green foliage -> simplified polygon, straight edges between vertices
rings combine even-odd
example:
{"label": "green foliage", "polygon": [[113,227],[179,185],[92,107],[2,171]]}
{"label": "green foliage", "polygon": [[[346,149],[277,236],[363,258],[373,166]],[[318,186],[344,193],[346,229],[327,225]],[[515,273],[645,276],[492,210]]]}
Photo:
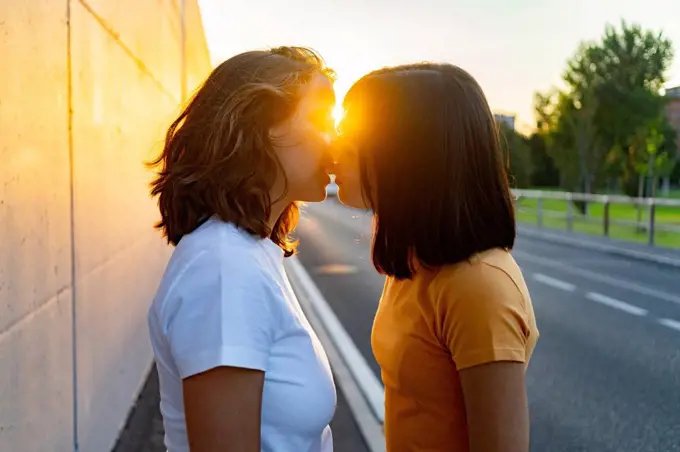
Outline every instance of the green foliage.
{"label": "green foliage", "polygon": [[547,151],[560,172],[561,187],[568,190],[593,191],[607,184],[609,180],[617,180],[628,194],[635,194],[640,175],[669,173],[674,165],[671,157],[675,151],[674,140],[669,140],[672,129],[663,114],[665,99],[658,94],[665,81],[665,74],[673,58],[672,43],[661,34],[622,22],[619,28],[608,26],[599,42],[583,43],[568,62],[563,77],[565,89],[535,95],[535,106],[539,133],[546,138]]}
{"label": "green foliage", "polygon": [[676,181],[676,182],[680,181],[680,163],[676,162],[670,174],[671,181]]}
{"label": "green foliage", "polygon": [[552,159],[548,153],[545,137],[539,133],[534,133],[526,140],[530,150],[530,156],[532,169],[531,182],[531,187],[552,187],[559,186],[560,180],[560,175]]}
{"label": "green foliage", "polygon": [[516,188],[526,188],[531,186],[532,180],[531,178],[533,170],[531,151],[527,139],[519,134],[513,129],[502,123],[499,123],[499,133],[502,147],[505,154],[506,161],[509,161],[509,171],[512,186]]}

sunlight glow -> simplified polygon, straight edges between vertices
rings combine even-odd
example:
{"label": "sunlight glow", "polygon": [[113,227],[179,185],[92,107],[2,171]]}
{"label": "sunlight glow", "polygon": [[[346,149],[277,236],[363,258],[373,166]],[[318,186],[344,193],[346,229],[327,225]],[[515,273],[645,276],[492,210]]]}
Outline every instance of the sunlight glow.
{"label": "sunlight glow", "polygon": [[344,110],[341,104],[339,103],[337,104],[336,104],[333,110],[332,115],[335,123],[336,129],[344,115]]}
{"label": "sunlight glow", "polygon": [[[678,46],[680,42],[680,1],[674,0],[572,2],[557,0],[490,0],[483,2],[436,0],[425,2],[391,2],[383,0],[336,2],[330,1],[294,0],[288,8],[281,7],[282,3],[269,0],[259,2],[212,0],[199,0],[205,30],[213,61],[217,64],[242,51],[279,45],[298,45],[309,46],[320,52],[327,64],[337,72],[336,90],[339,100],[353,82],[366,73],[381,67],[420,61],[447,61],[459,65],[471,73],[482,86],[493,109],[514,112],[519,122],[534,124],[533,94],[536,90],[543,92],[560,83],[566,60],[573,54],[580,42],[598,39],[607,23],[617,24],[622,17],[663,33]],[[668,73],[669,79],[680,82],[680,58],[676,58]],[[404,34],[409,29],[419,33]],[[450,45],[458,41],[463,45]],[[547,38],[550,44],[542,45]]]}

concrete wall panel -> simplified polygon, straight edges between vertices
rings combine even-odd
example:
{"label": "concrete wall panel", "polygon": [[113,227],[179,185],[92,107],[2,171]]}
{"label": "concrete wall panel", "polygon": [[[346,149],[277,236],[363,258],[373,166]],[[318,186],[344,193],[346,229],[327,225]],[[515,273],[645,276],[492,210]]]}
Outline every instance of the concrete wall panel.
{"label": "concrete wall panel", "polygon": [[[0,272],[0,451],[57,452],[74,450],[74,421],[81,451],[102,452],[110,450],[150,366],[151,356],[145,315],[171,250],[153,228],[159,212],[147,192],[152,173],[142,165],[161,150],[164,132],[180,109],[181,52],[179,2],[175,0],[37,0],[29,2],[0,2],[0,54],[4,56],[0,78]],[[188,86],[206,78],[210,65],[197,4],[187,0],[187,45],[194,54],[186,60]],[[75,203],[71,209],[71,192]]]}
{"label": "concrete wall panel", "polygon": [[73,443],[72,318],[70,221],[67,71],[66,3],[43,0],[30,2],[0,2],[0,54],[4,58],[0,73],[0,242],[0,451],[70,451]]}

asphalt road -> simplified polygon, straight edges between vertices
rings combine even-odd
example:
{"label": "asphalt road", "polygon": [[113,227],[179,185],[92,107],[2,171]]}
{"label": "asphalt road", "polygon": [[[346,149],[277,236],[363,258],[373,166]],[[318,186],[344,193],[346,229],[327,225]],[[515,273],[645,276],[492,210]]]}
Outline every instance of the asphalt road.
{"label": "asphalt road", "polygon": [[[162,418],[159,407],[160,400],[158,374],[154,365],[133,407],[112,451],[113,452],[166,452],[167,450],[164,444],[164,430]],[[341,388],[337,388],[337,406],[331,426],[334,437],[334,452],[369,452],[363,438],[345,398]]]}
{"label": "asphalt road", "polygon": [[[527,374],[532,422],[532,452],[667,452],[680,451],[680,272],[657,265],[602,253],[520,237],[513,254],[522,268],[530,288],[541,336]],[[322,204],[308,205],[298,228],[298,235],[301,240],[299,258],[376,374],[379,370],[370,350],[370,332],[375,311],[384,280],[374,270],[370,262],[370,215],[344,208],[332,199]]]}

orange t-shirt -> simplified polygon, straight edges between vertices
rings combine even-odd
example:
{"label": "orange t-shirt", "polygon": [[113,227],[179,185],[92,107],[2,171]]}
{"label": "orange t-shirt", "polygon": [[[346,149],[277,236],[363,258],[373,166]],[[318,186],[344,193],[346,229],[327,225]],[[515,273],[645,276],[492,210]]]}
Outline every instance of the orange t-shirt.
{"label": "orange t-shirt", "polygon": [[508,251],[493,249],[475,256],[468,261],[434,270],[419,270],[413,279],[401,281],[388,277],[379,305],[372,332],[372,348],[381,370],[385,389],[385,432],[387,452],[468,451],[468,440],[465,410],[459,375],[460,370],[482,364],[497,361],[511,361],[528,363],[538,338],[538,333],[530,297],[520,269]]}

